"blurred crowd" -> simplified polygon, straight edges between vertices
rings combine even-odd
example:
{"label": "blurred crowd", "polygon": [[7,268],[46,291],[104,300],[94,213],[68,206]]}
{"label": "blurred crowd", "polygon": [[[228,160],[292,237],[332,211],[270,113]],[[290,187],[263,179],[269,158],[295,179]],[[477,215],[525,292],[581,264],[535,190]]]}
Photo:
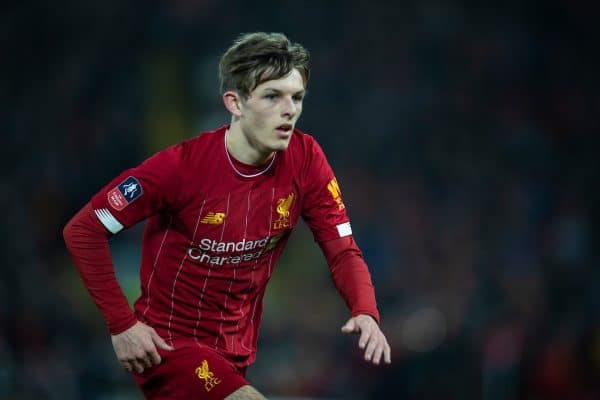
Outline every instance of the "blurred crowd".
{"label": "blurred crowd", "polygon": [[[295,232],[267,290],[257,361],[247,372],[252,383],[266,395],[350,399],[388,399],[583,400],[600,399],[600,283],[598,231],[600,197],[598,167],[600,98],[598,40],[594,11],[579,2],[504,2],[495,6],[470,1],[328,2],[180,0],[78,2],[70,0],[58,4],[38,1],[12,2],[0,16],[3,41],[1,106],[3,211],[0,292],[0,399],[140,399],[133,381],[116,362],[105,323],[89,298],[62,242],[62,226],[95,192],[118,173],[166,146],[229,122],[218,93],[217,58],[239,33],[259,30],[283,32],[312,51],[312,75],[299,128],[317,137],[338,177],[357,241],[370,267],[385,331],[393,349],[392,366],[370,367],[362,360],[356,339],[339,333],[349,314],[332,284],[325,261],[306,226]],[[136,297],[141,225],[111,239],[111,248],[122,287],[131,300]]]}

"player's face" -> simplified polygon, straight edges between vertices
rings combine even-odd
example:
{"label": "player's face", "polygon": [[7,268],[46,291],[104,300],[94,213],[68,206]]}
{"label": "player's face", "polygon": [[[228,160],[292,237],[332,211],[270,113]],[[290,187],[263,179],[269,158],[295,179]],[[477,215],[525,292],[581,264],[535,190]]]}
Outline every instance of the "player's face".
{"label": "player's face", "polygon": [[279,79],[263,82],[254,89],[246,100],[242,101],[240,106],[241,114],[240,123],[241,129],[248,142],[254,149],[263,154],[270,154],[275,151],[281,151],[286,149],[290,141],[295,124],[302,111],[302,104],[305,93],[304,83],[301,74],[297,69],[293,69],[288,75]]}

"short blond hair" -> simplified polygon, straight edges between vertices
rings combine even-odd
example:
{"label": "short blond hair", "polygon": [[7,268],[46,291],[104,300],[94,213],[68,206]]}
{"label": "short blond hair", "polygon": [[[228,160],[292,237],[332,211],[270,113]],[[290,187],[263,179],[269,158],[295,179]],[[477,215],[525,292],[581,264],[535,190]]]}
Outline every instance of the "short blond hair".
{"label": "short blond hair", "polygon": [[231,90],[236,91],[245,98],[260,84],[267,81],[281,78],[287,75],[295,68],[300,72],[306,88],[310,73],[310,54],[301,44],[291,42],[283,33],[275,33],[255,32],[241,35],[222,56],[219,65],[219,76],[221,84],[221,93]]}

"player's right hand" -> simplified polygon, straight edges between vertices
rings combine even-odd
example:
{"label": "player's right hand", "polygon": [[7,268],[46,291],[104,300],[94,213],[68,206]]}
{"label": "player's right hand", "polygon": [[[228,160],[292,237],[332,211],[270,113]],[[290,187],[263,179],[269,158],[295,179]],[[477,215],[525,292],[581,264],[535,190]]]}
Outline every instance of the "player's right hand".
{"label": "player's right hand", "polygon": [[136,372],[141,374],[147,368],[160,364],[161,358],[157,350],[157,347],[161,349],[169,351],[173,350],[156,332],[153,328],[139,321],[135,325],[120,334],[112,335],[112,344],[118,359],[125,369],[129,371],[135,370]]}

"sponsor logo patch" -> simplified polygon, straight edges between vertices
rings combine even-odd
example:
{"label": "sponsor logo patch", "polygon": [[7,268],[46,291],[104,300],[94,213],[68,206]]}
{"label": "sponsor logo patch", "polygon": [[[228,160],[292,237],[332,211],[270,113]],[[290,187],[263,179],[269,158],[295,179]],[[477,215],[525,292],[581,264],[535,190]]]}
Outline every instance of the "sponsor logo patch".
{"label": "sponsor logo patch", "polygon": [[218,213],[213,212],[209,212],[201,219],[201,223],[205,224],[209,224],[218,225],[223,224],[224,219],[226,215],[225,213],[217,212]]}
{"label": "sponsor logo patch", "polygon": [[203,360],[200,366],[196,368],[195,372],[199,379],[203,380],[205,389],[208,392],[221,382],[221,380],[215,377],[213,372],[209,370],[208,360]]}
{"label": "sponsor logo patch", "polygon": [[277,245],[284,236],[286,231],[270,237],[267,236],[260,239],[252,240],[242,239],[241,241],[231,242],[218,241],[208,238],[202,238],[195,246],[188,248],[188,256],[192,259],[198,262],[206,265],[215,266],[234,265],[246,263],[257,259],[276,248]]}
{"label": "sponsor logo patch", "polygon": [[130,176],[107,193],[108,202],[111,207],[119,211],[123,210],[126,207],[142,195],[143,191],[139,182],[134,176]]}

